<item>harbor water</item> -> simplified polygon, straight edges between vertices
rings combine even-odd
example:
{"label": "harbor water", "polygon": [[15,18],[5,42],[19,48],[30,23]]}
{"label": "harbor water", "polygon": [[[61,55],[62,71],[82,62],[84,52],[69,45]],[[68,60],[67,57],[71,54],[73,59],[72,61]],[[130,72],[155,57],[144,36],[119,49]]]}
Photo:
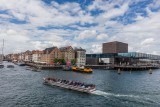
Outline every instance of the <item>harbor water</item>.
{"label": "harbor water", "polygon": [[[0,107],[72,107],[129,107],[160,107],[160,70],[153,70],[152,74],[149,74],[149,71],[141,71],[129,72],[125,71],[120,74],[121,75],[117,74],[117,71],[109,70],[93,70],[93,74],[87,74],[69,71],[55,70],[44,70],[40,72],[36,72],[29,70],[26,66],[22,67],[14,64],[15,68],[6,68],[7,65],[13,63],[4,62],[5,67],[0,69]],[[97,90],[90,94],[84,93],[79,92],[58,87],[45,85],[43,83],[43,77],[49,77],[55,77],[63,79],[79,81],[87,83],[91,83],[96,85]]]}

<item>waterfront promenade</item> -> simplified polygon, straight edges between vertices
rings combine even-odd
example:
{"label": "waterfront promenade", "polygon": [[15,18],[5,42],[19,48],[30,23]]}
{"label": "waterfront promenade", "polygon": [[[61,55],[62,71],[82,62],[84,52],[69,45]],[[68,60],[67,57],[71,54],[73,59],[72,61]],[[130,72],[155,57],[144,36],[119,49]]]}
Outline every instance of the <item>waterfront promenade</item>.
{"label": "waterfront promenade", "polygon": [[[153,69],[158,69],[160,68],[159,66],[145,65],[133,65],[135,66],[131,65],[115,65],[112,64],[108,65],[86,65],[84,66],[89,68],[96,69],[105,69],[114,70],[129,71],[139,71]],[[33,67],[37,69],[47,70],[48,69],[54,69],[52,70],[59,69],[63,69],[62,65],[47,64],[40,64],[30,63],[26,63],[26,65]]]}

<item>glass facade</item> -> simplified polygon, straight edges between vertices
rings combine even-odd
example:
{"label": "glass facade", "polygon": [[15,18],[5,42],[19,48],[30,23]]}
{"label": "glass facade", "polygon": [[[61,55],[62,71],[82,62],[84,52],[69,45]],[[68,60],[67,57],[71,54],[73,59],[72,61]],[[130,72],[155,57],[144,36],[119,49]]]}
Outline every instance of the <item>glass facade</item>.
{"label": "glass facade", "polygon": [[134,58],[147,59],[156,60],[160,60],[160,56],[156,55],[149,54],[141,53],[134,52],[131,52],[127,53],[118,53],[118,56],[125,57],[129,57],[130,59],[130,57]]}
{"label": "glass facade", "polygon": [[127,53],[108,53],[94,54],[86,54],[86,58],[126,58],[141,59],[145,59],[156,60],[160,60],[160,56],[158,55],[147,54],[143,53],[133,52],[129,52]]}
{"label": "glass facade", "polygon": [[101,54],[86,54],[86,58],[113,58],[117,56],[119,54],[112,53],[114,54],[108,53],[103,53]]}

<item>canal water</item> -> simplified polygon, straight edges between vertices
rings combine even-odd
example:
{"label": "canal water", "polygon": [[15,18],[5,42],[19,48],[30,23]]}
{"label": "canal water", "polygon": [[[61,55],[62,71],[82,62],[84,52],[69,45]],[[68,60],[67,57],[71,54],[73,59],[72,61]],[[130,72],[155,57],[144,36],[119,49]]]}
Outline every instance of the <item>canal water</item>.
{"label": "canal water", "polygon": [[[160,70],[154,70],[152,74],[149,74],[149,71],[124,72],[121,73],[121,75],[117,74],[117,71],[103,70],[93,70],[93,74],[84,74],[70,71],[54,70],[46,70],[39,72],[35,72],[28,70],[26,70],[26,66],[22,67],[15,65],[15,68],[7,68],[6,65],[12,63],[4,62],[6,68],[0,69],[0,107],[72,107],[129,107],[160,107]],[[48,86],[43,84],[43,77],[47,76],[53,76],[59,78],[80,81],[88,83],[92,83],[96,85],[97,90],[91,94],[88,94],[66,89],[55,87]]]}

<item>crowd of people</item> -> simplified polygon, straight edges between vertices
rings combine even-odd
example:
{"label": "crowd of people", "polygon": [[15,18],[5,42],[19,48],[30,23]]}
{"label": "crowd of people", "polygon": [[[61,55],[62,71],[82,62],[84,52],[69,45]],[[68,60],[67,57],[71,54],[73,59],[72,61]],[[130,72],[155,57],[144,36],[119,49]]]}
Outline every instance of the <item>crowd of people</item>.
{"label": "crowd of people", "polygon": [[74,86],[84,88],[94,89],[95,87],[95,85],[93,84],[87,84],[79,82],[68,80],[61,79],[53,78],[49,78],[51,77],[48,78],[46,79],[54,82],[57,82],[65,84]]}

